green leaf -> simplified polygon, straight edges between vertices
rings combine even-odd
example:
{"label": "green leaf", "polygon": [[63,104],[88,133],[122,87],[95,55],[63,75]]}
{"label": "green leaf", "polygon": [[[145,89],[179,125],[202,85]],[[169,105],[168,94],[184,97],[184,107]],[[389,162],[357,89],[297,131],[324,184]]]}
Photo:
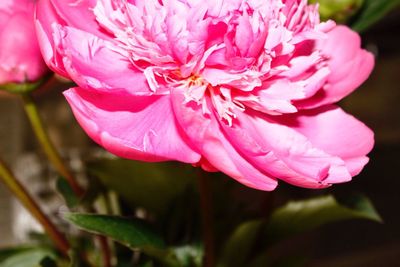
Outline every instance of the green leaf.
{"label": "green leaf", "polygon": [[365,31],[369,27],[378,21],[382,18],[388,13],[395,8],[400,6],[400,0],[366,0],[362,9],[360,13],[355,21],[352,25],[353,29],[360,32]]}
{"label": "green leaf", "polygon": [[154,232],[142,221],[137,219],[133,219],[116,216],[101,215],[95,214],[72,213],[68,213],[64,215],[66,219],[80,228],[89,232],[107,236],[133,249],[155,248],[164,249],[164,244],[161,238]]}
{"label": "green leaf", "polygon": [[69,208],[74,208],[79,205],[79,201],[80,202],[78,198],[75,194],[72,188],[69,184],[65,179],[60,177],[60,178],[57,179],[56,184],[57,191],[61,194],[64,199],[66,203]]}
{"label": "green leaf", "polygon": [[98,177],[104,184],[108,188],[116,192],[126,201],[131,205],[145,208],[150,211],[161,213],[165,212],[170,202],[185,191],[188,185],[194,182],[195,172],[194,168],[185,164],[181,164],[169,162],[159,163],[147,163],[129,160],[119,159],[102,159],[88,164],[89,173]]}
{"label": "green leaf", "polygon": [[333,196],[329,195],[301,201],[292,201],[273,212],[266,229],[266,236],[268,243],[278,241],[286,237],[313,229],[324,224],[350,219],[366,219],[378,222],[382,222],[380,217],[369,200],[365,196],[359,195],[355,195],[344,199],[336,200]]}
{"label": "green leaf", "polygon": [[68,213],[64,215],[66,219],[80,228],[86,231],[96,234],[104,235],[132,249],[139,249],[144,253],[166,264],[166,266],[178,266],[175,259],[169,250],[165,248],[165,244],[158,234],[157,234],[144,222],[140,220],[115,216],[92,214],[72,213]]}
{"label": "green leaf", "polygon": [[[285,255],[285,259],[277,260],[278,259],[271,260],[271,256],[267,253],[267,248],[276,243],[284,239],[316,228],[322,225],[339,221],[351,219],[366,219],[378,222],[382,221],[380,217],[369,200],[364,195],[354,195],[344,198],[336,198],[329,195],[327,196],[322,196],[300,201],[292,201],[285,205],[275,210],[267,222],[259,221],[250,221],[239,226],[228,242],[223,254],[221,267],[242,266],[256,267],[261,266],[301,266],[306,262],[307,258],[295,257],[291,258],[291,255]],[[244,256],[240,254],[240,250],[251,255],[243,259]],[[234,249],[226,249],[230,247]]]}
{"label": "green leaf", "polygon": [[263,220],[255,220],[253,221],[246,222],[238,226],[229,239],[225,245],[223,251],[221,258],[218,265],[220,267],[239,267],[244,266],[247,259],[254,246],[255,242],[261,231],[261,227],[263,226]]}
{"label": "green leaf", "polygon": [[50,250],[43,248],[33,248],[35,249],[31,249],[23,251],[19,253],[14,254],[6,259],[0,263],[0,267],[39,267],[41,266],[41,262],[44,258],[48,257],[53,258],[55,257],[53,252]]}

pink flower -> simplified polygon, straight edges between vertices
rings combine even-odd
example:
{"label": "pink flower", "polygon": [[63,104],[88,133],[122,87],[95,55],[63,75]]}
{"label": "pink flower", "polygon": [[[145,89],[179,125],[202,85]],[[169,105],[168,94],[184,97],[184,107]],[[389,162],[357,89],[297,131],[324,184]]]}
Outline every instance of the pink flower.
{"label": "pink flower", "polygon": [[0,84],[14,82],[18,82],[36,81],[47,72],[47,68],[42,58],[36,38],[33,16],[34,10],[34,2],[31,0],[1,0],[0,3]]}
{"label": "pink flower", "polygon": [[160,161],[175,160],[198,165],[209,171],[219,170],[248,186],[263,190],[274,190],[279,179],[298,186],[313,188],[323,188],[335,183],[346,182],[359,173],[368,161],[366,155],[373,147],[373,133],[363,124],[333,104],[352,92],[369,76],[374,64],[373,56],[360,48],[360,38],[356,33],[331,21],[320,23],[316,5],[308,5],[305,0],[82,0],[39,0],[37,12],[37,27],[41,45],[47,64],[56,72],[74,80],[79,86],[64,92],[79,123],[95,141],[116,155],[131,159],[147,161]]}

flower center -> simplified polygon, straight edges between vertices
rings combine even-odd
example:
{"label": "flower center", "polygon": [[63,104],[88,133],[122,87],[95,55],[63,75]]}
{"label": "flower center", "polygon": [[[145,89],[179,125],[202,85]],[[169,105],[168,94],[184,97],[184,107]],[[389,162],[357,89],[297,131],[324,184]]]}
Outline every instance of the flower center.
{"label": "flower center", "polygon": [[[182,1],[138,0],[134,1],[120,0],[98,0],[93,11],[100,26],[114,37],[117,49],[122,54],[131,62],[133,66],[143,72],[153,94],[169,94],[171,90],[179,89],[183,92],[185,99],[183,104],[194,102],[202,106],[203,113],[215,113],[223,121],[231,126],[237,113],[249,108],[272,115],[295,112],[296,108],[292,102],[303,98],[324,82],[328,71],[316,63],[324,60],[318,52],[312,53],[314,40],[323,38],[324,33],[315,26],[319,24],[317,9],[313,6],[307,7],[307,0],[293,1],[286,5],[284,0],[264,1]],[[295,54],[296,47],[300,47],[301,54]]]}

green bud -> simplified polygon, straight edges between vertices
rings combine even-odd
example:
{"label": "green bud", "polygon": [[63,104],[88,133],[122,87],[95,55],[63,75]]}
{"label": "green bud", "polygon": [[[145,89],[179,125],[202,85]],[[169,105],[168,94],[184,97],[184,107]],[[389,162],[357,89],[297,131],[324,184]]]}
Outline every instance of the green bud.
{"label": "green bud", "polygon": [[329,19],[332,19],[340,23],[344,23],[356,13],[362,6],[365,0],[309,0],[309,2],[313,4],[315,3],[319,3],[319,9],[321,20],[325,21]]}
{"label": "green bud", "polygon": [[32,82],[27,82],[15,83],[9,82],[11,83],[0,84],[0,92],[1,90],[16,94],[23,94],[31,92],[37,89],[38,88],[48,80],[51,75],[49,74],[36,81]]}

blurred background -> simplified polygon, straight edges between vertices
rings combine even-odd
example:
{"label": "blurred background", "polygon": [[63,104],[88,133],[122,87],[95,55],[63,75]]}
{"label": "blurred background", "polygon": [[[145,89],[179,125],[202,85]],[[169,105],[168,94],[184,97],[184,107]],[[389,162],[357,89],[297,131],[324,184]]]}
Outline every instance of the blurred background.
{"label": "blurred background", "polygon": [[[383,224],[367,221],[348,221],[325,226],[316,231],[302,235],[277,249],[277,254],[290,248],[301,254],[308,255],[312,260],[309,266],[340,267],[377,267],[382,266],[391,267],[399,266],[400,246],[400,171],[400,47],[400,9],[388,14],[380,23],[363,33],[364,46],[378,56],[374,72],[365,84],[340,104],[343,108],[370,126],[376,132],[376,145],[370,156],[371,160],[365,170],[350,183],[339,185],[324,191],[314,191],[297,188],[281,183],[279,188],[273,193],[274,205],[280,205],[289,199],[300,199],[329,192],[338,195],[361,192],[368,196],[374,204],[384,220]],[[21,179],[44,206],[47,213],[58,212],[63,209],[61,199],[49,189],[43,179],[51,181],[56,175],[41,155],[19,100],[13,96],[0,92],[0,152],[12,166],[17,176]],[[53,79],[44,90],[35,93],[35,97],[38,102],[45,122],[53,139],[75,171],[81,172],[82,162],[96,147],[79,128],[61,93],[61,89],[52,90],[53,87],[65,88],[69,85]],[[40,229],[11,196],[0,182],[0,247],[23,242],[27,237],[27,232]],[[262,192],[243,188],[245,194],[256,199]]]}

